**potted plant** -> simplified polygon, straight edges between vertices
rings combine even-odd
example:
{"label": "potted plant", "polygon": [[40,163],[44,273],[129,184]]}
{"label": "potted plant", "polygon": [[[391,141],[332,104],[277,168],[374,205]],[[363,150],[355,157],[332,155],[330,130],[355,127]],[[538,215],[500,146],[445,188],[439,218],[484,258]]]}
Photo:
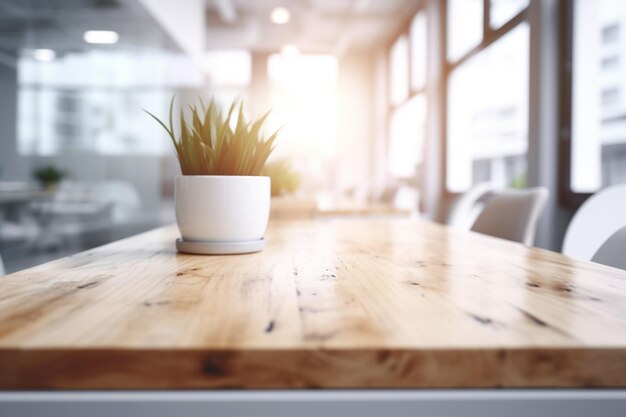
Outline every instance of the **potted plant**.
{"label": "potted plant", "polygon": [[189,122],[181,109],[178,136],[174,130],[173,115],[174,98],[171,99],[169,115],[169,126],[147,111],[167,132],[174,146],[180,164],[182,175],[175,178],[175,202],[177,222],[182,238],[177,240],[178,251],[206,254],[246,253],[262,250],[265,244],[264,235],[268,223],[270,207],[270,178],[261,174],[272,151],[278,130],[266,138],[261,129],[270,112],[253,121],[247,123],[243,111],[243,102],[234,101],[225,115],[212,99],[208,107],[189,106]]}
{"label": "potted plant", "polygon": [[277,197],[287,195],[296,192],[300,186],[301,179],[298,173],[291,169],[290,165],[286,161],[282,160],[267,164],[263,171],[263,175],[270,177],[271,181],[271,197]]}
{"label": "potted plant", "polygon": [[303,196],[295,197],[294,195],[300,187],[301,183],[301,176],[291,166],[286,160],[278,160],[267,164],[263,173],[271,178],[271,212],[270,217],[273,219],[295,219],[310,218],[316,216],[317,206],[315,199],[307,198]]}
{"label": "potted plant", "polygon": [[33,173],[33,177],[38,181],[42,188],[48,191],[54,191],[58,186],[61,180],[66,176],[65,172],[61,171],[53,165],[49,163],[49,165],[40,167],[36,169]]}

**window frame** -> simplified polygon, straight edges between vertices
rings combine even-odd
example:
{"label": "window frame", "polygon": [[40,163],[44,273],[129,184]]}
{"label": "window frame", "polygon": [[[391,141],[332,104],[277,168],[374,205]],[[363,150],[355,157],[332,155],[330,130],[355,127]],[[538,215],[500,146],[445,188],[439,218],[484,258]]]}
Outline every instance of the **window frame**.
{"label": "window frame", "polygon": [[[428,79],[428,65],[426,66],[425,81],[421,88],[414,88],[413,83],[413,50],[410,33],[413,20],[420,13],[424,13],[426,18],[427,32],[430,24],[430,17],[428,13],[427,0],[421,0],[408,14],[410,17],[404,21],[397,32],[392,37],[384,49],[385,54],[386,78],[385,82],[387,111],[385,117],[385,160],[388,161],[390,146],[390,135],[391,121],[394,113],[402,107],[409,103],[416,95],[423,95],[427,98],[429,86]],[[408,58],[407,62],[408,80],[408,93],[405,99],[399,102],[394,104],[392,100],[391,93],[392,84],[391,81],[391,50],[395,44],[404,35],[408,41]],[[411,177],[393,177],[399,182],[409,182],[414,179]],[[428,39],[426,43],[428,49],[430,46]],[[386,175],[389,176],[389,169],[386,169]]]}
{"label": "window frame", "polygon": [[483,0],[483,36],[481,42],[476,46],[467,52],[461,57],[454,61],[448,60],[448,12],[449,0],[442,1],[442,7],[440,18],[442,40],[441,44],[443,61],[442,64],[442,82],[441,101],[443,110],[441,123],[442,141],[442,181],[443,195],[448,199],[453,198],[463,193],[449,191],[448,186],[448,150],[449,142],[447,125],[449,116],[448,111],[448,93],[450,77],[454,70],[465,63],[470,59],[489,47],[495,43],[523,22],[530,24],[529,17],[529,13],[530,3],[523,9],[497,29],[493,29],[490,24],[491,5],[489,0]]}
{"label": "window frame", "polygon": [[[428,88],[428,68],[426,71],[426,81],[422,87],[418,89],[414,88],[412,83],[413,71],[413,53],[410,32],[412,22],[417,14],[422,13],[426,14],[427,24],[429,19],[427,11],[426,1],[421,1],[419,5],[410,14],[410,18],[403,22],[399,31],[395,33],[391,40],[386,46],[385,50],[386,70],[387,74],[386,85],[387,94],[386,99],[388,109],[387,114],[388,120],[394,111],[401,107],[411,100],[416,95],[426,93]],[[408,94],[406,99],[393,105],[391,98],[391,63],[390,56],[392,48],[398,39],[405,35],[408,40],[408,85]]]}

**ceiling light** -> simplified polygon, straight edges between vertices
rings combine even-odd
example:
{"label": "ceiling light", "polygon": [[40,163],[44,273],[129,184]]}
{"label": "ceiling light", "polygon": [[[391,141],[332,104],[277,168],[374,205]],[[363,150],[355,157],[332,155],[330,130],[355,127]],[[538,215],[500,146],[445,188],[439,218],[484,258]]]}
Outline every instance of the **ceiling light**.
{"label": "ceiling light", "polygon": [[291,18],[291,14],[289,10],[283,7],[276,7],[271,11],[270,18],[273,23],[281,25],[289,22]]}
{"label": "ceiling light", "polygon": [[118,42],[119,38],[118,33],[114,31],[104,30],[89,30],[84,33],[83,38],[85,42],[92,44],[114,44]]}
{"label": "ceiling light", "polygon": [[33,52],[33,57],[35,60],[42,61],[51,61],[55,59],[56,55],[55,51],[50,49],[35,49]]}

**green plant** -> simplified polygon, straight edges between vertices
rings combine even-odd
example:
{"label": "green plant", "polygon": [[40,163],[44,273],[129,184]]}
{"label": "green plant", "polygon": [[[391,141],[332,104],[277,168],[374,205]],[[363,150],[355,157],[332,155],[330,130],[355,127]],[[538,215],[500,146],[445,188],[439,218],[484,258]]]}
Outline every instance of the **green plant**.
{"label": "green plant", "polygon": [[267,164],[263,170],[262,174],[271,177],[271,196],[277,196],[293,193],[299,188],[301,180],[300,175],[291,169],[289,165],[286,161],[277,161]]}
{"label": "green plant", "polygon": [[33,172],[33,177],[43,186],[48,186],[56,184],[62,180],[67,174],[54,166],[55,165],[50,164],[49,165],[41,167],[37,169]]}
{"label": "green plant", "polygon": [[225,117],[212,98],[207,109],[201,101],[200,107],[189,105],[191,121],[187,122],[181,108],[180,117],[179,138],[175,136],[173,121],[173,111],[174,97],[172,97],[169,112],[169,127],[153,114],[145,110],[150,115],[166,130],[174,145],[183,175],[230,175],[253,176],[260,176],[269,156],[273,150],[273,145],[279,131],[275,132],[266,139],[262,135],[261,129],[268,116],[269,112],[254,121],[246,122],[243,112],[243,101],[239,102],[235,128],[231,129],[231,119],[237,106],[237,99],[232,103]]}
{"label": "green plant", "polygon": [[511,184],[510,182],[510,187],[516,189],[524,189],[528,187],[526,173],[523,173],[512,179]]}

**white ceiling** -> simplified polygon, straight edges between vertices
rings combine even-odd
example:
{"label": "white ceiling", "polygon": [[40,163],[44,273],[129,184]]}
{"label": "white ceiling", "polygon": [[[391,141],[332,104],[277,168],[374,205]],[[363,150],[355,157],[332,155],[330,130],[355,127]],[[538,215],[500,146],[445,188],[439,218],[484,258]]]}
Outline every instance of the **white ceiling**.
{"label": "white ceiling", "polygon": [[[208,49],[239,48],[266,51],[278,50],[286,44],[295,44],[302,52],[332,53],[341,54],[350,49],[365,49],[388,41],[411,16],[422,1],[415,0],[227,0],[207,0],[207,37],[206,44]],[[269,16],[272,9],[278,6],[285,7],[290,10],[292,17],[290,22],[284,25],[276,25],[270,21]],[[236,18],[232,22],[229,14],[224,15],[223,9],[234,10]]]}
{"label": "white ceiling", "polygon": [[[206,0],[206,49],[223,49],[240,48],[261,51],[278,51],[286,44],[295,44],[302,52],[342,54],[350,49],[366,49],[388,41],[411,16],[421,2],[420,0]],[[120,43],[114,47],[161,47],[174,48],[170,38],[146,11],[137,0],[0,0],[0,54],[18,55],[20,49],[51,48],[61,54],[65,51],[74,51],[94,47],[85,44],[82,39],[83,31],[91,29],[108,29],[120,32]],[[269,14],[275,6],[287,7],[291,13],[291,21],[284,25],[276,25],[270,21]],[[186,0],[180,0],[181,8]]]}

